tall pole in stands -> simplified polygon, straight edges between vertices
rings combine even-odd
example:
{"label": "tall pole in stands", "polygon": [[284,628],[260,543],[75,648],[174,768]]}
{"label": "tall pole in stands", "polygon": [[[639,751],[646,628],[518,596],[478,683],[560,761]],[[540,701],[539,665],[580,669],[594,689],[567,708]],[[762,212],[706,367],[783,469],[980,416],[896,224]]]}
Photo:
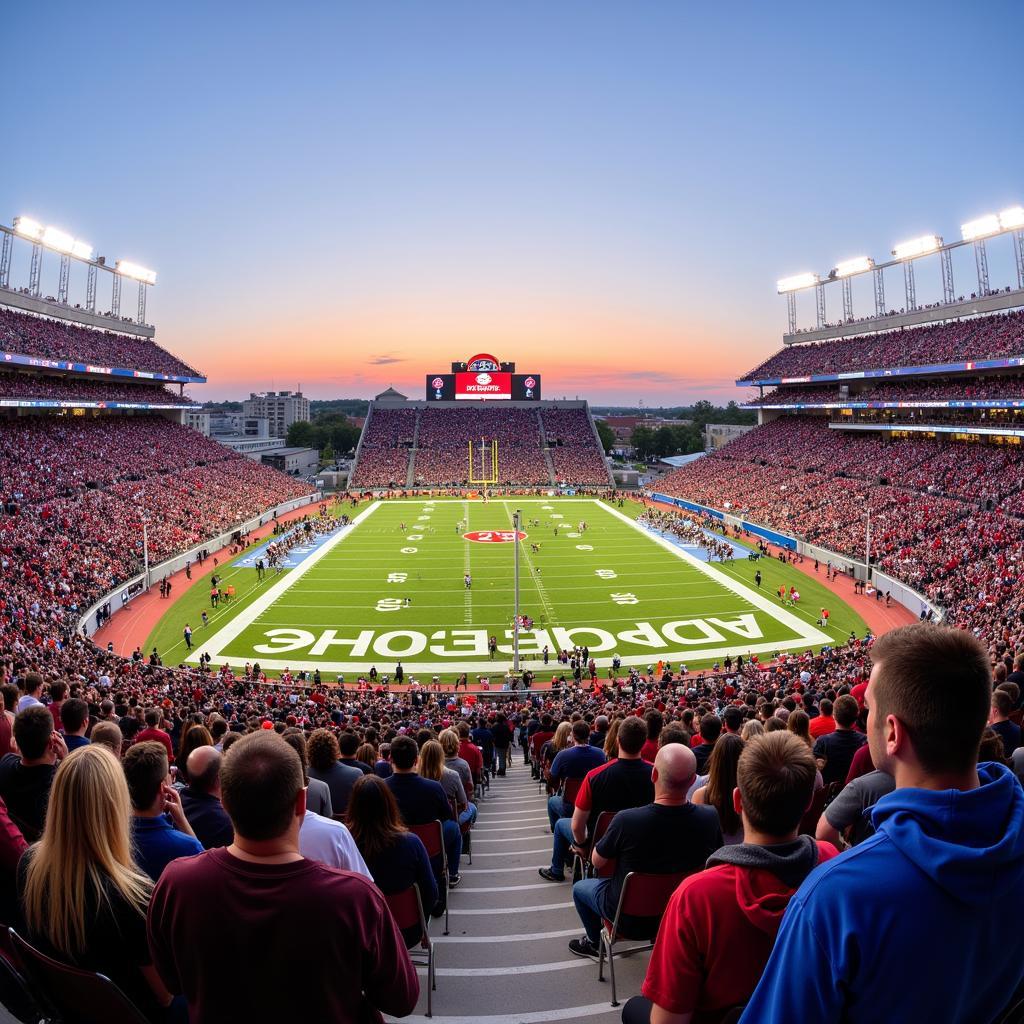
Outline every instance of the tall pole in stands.
{"label": "tall pole in stands", "polygon": [[148,523],[144,519],[143,525],[144,583],[145,590],[148,590],[150,585],[149,570],[148,541]]}
{"label": "tall pole in stands", "polygon": [[519,601],[520,597],[519,576],[519,540],[518,536],[520,525],[521,511],[517,509],[513,514],[514,578],[514,614],[513,637],[513,672],[518,674],[520,668],[519,655],[519,622],[520,610]]}
{"label": "tall pole in stands", "polygon": [[865,555],[866,571],[865,582],[870,582],[871,570],[871,522],[870,511],[868,511],[866,517],[866,548]]}

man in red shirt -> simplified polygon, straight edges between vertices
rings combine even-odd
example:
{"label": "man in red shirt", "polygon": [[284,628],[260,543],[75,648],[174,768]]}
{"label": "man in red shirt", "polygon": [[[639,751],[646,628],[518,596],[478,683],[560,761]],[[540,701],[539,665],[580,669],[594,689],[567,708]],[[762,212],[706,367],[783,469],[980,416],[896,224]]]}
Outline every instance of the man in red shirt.
{"label": "man in red shirt", "polygon": [[[293,1019],[353,1024],[379,1019],[380,1012],[404,1018],[414,1009],[420,987],[400,933],[380,892],[366,877],[304,858],[299,851],[299,832],[305,812],[304,772],[296,750],[272,731],[260,730],[237,741],[224,757],[221,768],[222,801],[234,828],[233,844],[170,863],[153,892],[148,915],[148,937],[154,965],[169,990],[186,996],[191,1021],[246,1021],[250,1024],[270,1024]],[[293,985],[267,983],[274,977],[301,977],[317,980],[297,993]],[[296,942],[298,935],[316,936],[315,941]]]}
{"label": "man in red shirt", "polygon": [[836,724],[832,715],[833,707],[832,700],[822,699],[819,706],[820,712],[818,716],[812,718],[809,724],[809,730],[812,738],[816,739],[831,732],[835,731]]}
{"label": "man in red shirt", "polygon": [[724,847],[709,858],[707,869],[684,880],[669,901],[642,988],[643,995],[629,999],[623,1011],[623,1024],[682,1024],[745,1003],[758,983],[790,897],[817,864],[836,855],[835,847],[798,834],[799,824],[814,792],[816,762],[806,745],[791,733],[779,731],[750,740],[739,759],[734,804],[744,823],[744,843]]}
{"label": "man in red shirt", "polygon": [[174,754],[169,734],[160,727],[163,723],[162,711],[157,708],[150,708],[145,711],[144,719],[147,727],[137,734],[134,741],[136,743],[151,741],[159,742],[163,745],[167,753],[169,764],[174,762]]}
{"label": "man in red shirt", "polygon": [[482,778],[483,766],[483,756],[481,750],[471,741],[469,726],[467,722],[459,722],[457,728],[460,739],[458,756],[462,758],[469,764],[474,782]]}

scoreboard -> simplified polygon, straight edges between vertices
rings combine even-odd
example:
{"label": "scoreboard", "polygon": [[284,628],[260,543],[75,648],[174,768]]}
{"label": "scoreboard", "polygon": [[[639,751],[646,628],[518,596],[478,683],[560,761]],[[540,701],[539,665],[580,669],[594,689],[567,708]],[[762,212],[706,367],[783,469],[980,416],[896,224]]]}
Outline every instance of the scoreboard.
{"label": "scoreboard", "polygon": [[541,394],[541,380],[539,374],[515,373],[515,363],[500,363],[491,355],[479,354],[464,363],[453,363],[451,373],[427,374],[426,379],[426,397],[428,401],[477,400],[503,400],[526,401],[540,400]]}

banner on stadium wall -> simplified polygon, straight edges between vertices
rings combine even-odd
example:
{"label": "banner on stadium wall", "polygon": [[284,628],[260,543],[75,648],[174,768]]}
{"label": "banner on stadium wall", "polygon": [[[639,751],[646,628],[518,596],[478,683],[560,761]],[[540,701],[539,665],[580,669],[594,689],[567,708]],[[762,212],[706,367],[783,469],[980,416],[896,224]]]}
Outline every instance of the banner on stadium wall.
{"label": "banner on stadium wall", "polygon": [[206,377],[174,375],[123,368],[95,366],[83,363],[54,360],[8,352],[0,350],[0,362],[16,365],[83,373],[100,374],[181,383],[206,383]]}

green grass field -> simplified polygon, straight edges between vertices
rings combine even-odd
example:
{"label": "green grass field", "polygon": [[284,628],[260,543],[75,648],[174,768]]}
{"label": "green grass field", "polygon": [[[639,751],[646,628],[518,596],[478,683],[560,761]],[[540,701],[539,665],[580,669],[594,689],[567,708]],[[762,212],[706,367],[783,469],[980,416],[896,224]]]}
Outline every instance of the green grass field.
{"label": "green grass field", "polygon": [[[221,567],[221,576],[236,585],[236,603],[211,610],[206,586],[199,584],[173,605],[150,639],[167,662],[198,661],[199,653],[209,653],[215,664],[257,662],[270,673],[319,668],[326,678],[369,671],[391,672],[399,658],[409,674],[440,675],[446,682],[459,672],[501,674],[511,665],[514,544],[497,539],[472,541],[456,530],[511,535],[513,510],[521,508],[526,539],[520,543],[520,610],[534,620],[534,630],[519,634],[522,664],[538,669],[545,644],[554,665],[557,649],[586,644],[602,668],[618,653],[624,666],[651,666],[662,660],[697,668],[739,653],[769,657],[780,650],[801,649],[844,640],[852,629],[863,635],[864,622],[818,582],[777,561],[739,559],[710,565],[634,524],[641,507],[629,501],[623,510],[593,499],[498,499],[487,502],[440,499],[376,502],[363,507],[352,526],[337,533],[293,567],[258,584],[253,567]],[[783,607],[773,593],[781,582],[795,583],[803,598],[798,608]],[[186,652],[180,633],[187,620],[194,630],[194,651]],[[827,632],[814,625],[823,604],[832,612]],[[486,643],[493,634],[500,647],[491,660]],[[760,592],[752,582],[758,567],[764,580]],[[211,619],[204,629],[199,620],[204,607]],[[472,589],[464,587],[464,574],[472,574]]]}

